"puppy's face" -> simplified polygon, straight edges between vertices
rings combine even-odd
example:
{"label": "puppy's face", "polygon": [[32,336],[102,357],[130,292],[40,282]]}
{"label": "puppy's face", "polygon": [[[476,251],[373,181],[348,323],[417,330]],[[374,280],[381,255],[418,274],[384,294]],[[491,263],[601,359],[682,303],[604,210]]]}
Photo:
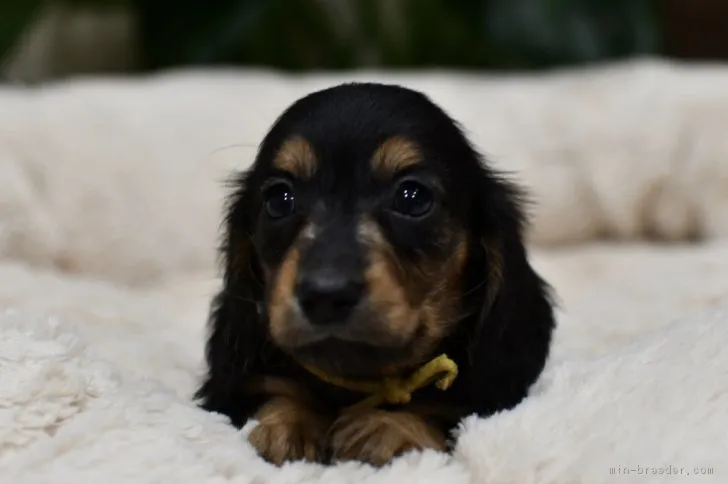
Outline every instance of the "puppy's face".
{"label": "puppy's face", "polygon": [[346,85],[318,92],[298,101],[281,116],[264,141],[246,186],[251,194],[252,242],[264,277],[265,301],[263,310],[271,339],[282,349],[300,361],[340,375],[371,376],[392,373],[421,362],[462,317],[463,273],[471,241],[466,227],[469,214],[467,178],[477,160],[452,120],[420,94],[390,85]]}

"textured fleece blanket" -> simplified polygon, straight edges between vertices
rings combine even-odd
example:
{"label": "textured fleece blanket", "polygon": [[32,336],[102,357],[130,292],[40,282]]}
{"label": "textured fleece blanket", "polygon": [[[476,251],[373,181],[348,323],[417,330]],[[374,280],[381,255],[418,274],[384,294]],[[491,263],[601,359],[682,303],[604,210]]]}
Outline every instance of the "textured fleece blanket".
{"label": "textured fleece blanket", "polygon": [[258,459],[244,438],[251,426],[237,432],[221,417],[197,410],[189,398],[200,375],[206,306],[217,285],[213,261],[223,179],[229,169],[246,167],[265,128],[282,107],[303,92],[344,79],[320,76],[296,79],[260,72],[178,73],[150,79],[77,81],[39,88],[0,88],[0,483],[216,483],[220,482],[517,483],[728,482],[728,209],[728,70],[639,63],[587,71],[508,79],[448,74],[402,75],[363,73],[355,77],[397,80],[428,91],[465,124],[483,150],[490,153],[499,167],[512,170],[531,187],[536,203],[530,239],[534,264],[555,287],[560,299],[559,322],[549,366],[522,405],[487,419],[465,418],[453,456],[412,452],[380,470],[352,463],[328,467],[299,463],[278,469]]}

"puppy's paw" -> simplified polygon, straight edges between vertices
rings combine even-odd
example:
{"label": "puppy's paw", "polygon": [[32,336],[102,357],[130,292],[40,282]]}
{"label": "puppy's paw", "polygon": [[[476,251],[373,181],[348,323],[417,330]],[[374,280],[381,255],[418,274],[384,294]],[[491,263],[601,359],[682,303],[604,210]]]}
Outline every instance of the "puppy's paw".
{"label": "puppy's paw", "polygon": [[260,423],[252,429],[248,439],[262,457],[274,464],[280,465],[287,461],[304,460],[315,462],[321,462],[325,459],[326,437],[330,421],[324,417],[310,410],[303,405],[288,398],[278,397],[271,400],[261,407],[254,417]]}
{"label": "puppy's paw", "polygon": [[412,450],[435,449],[443,452],[446,448],[446,437],[442,432],[417,415],[409,412],[392,412],[378,410],[361,414],[344,415],[332,425],[330,443],[334,460],[355,460],[369,463],[376,466],[383,466],[393,458]]}

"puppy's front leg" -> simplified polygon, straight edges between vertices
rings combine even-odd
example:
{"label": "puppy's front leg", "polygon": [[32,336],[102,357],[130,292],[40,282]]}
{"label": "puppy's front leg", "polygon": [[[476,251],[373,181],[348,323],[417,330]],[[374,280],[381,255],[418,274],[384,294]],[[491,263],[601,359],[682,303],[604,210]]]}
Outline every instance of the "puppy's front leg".
{"label": "puppy's front leg", "polygon": [[382,466],[389,462],[392,458],[412,450],[434,449],[445,452],[447,445],[445,433],[424,417],[410,411],[395,411],[373,410],[362,413],[345,414],[335,421],[331,429],[330,443],[333,460],[355,460],[369,463],[376,466]]}
{"label": "puppy's front leg", "polygon": [[248,439],[263,458],[277,465],[281,465],[285,462],[303,459],[314,462],[323,462],[326,458],[326,436],[332,420],[310,409],[306,404],[285,396],[278,396],[270,399],[255,413],[254,418],[260,423],[252,429]]}

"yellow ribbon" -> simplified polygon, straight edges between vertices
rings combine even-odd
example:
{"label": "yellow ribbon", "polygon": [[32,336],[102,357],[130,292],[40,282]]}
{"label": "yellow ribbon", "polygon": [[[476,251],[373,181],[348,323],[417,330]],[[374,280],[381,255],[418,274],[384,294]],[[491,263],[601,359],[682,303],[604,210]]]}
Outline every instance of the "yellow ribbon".
{"label": "yellow ribbon", "polygon": [[324,382],[356,392],[371,394],[367,398],[347,408],[347,411],[357,410],[365,408],[373,408],[383,404],[402,405],[411,402],[413,392],[429,385],[434,382],[437,388],[443,391],[449,389],[457,376],[458,370],[457,364],[444,353],[425,364],[407,378],[395,377],[386,377],[380,381],[369,381],[351,380],[328,374],[312,366],[304,365],[306,369]]}

